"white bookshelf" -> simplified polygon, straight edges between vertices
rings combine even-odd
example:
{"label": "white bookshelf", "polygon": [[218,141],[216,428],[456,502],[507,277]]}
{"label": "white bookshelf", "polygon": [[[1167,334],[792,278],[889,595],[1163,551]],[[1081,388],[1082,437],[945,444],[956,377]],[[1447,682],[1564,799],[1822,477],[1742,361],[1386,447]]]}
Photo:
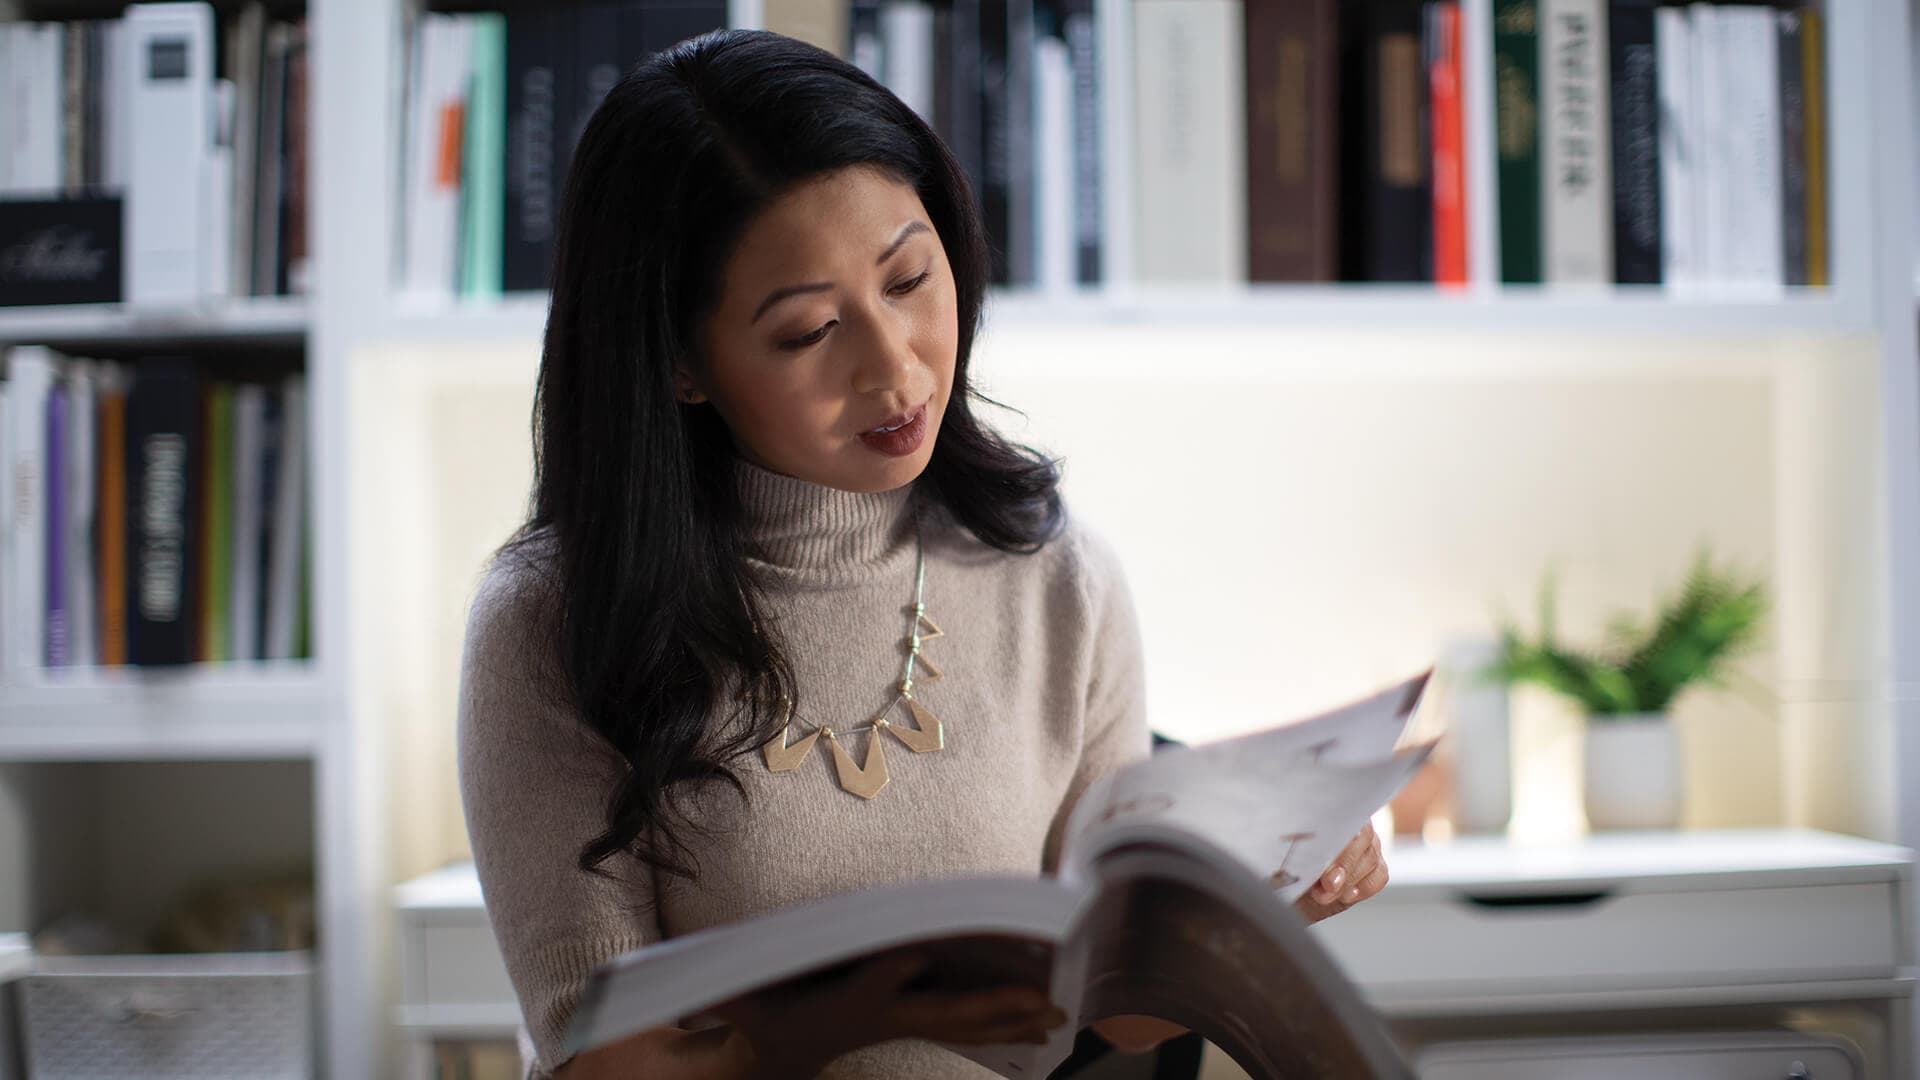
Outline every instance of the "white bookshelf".
{"label": "white bookshelf", "polygon": [[141,310],[118,304],[71,305],[0,309],[0,342],[77,342],[137,345],[188,342],[279,345],[300,343],[306,336],[309,323],[307,300],[303,297],[241,297],[216,306],[177,309]]}
{"label": "white bookshelf", "polygon": [[[532,375],[547,308],[543,294],[468,305],[394,294],[401,55],[398,36],[405,0],[308,0],[312,40],[312,295],[306,299],[247,299],[200,312],[136,313],[114,306],[0,310],[0,343],[44,341],[140,345],[185,341],[304,347],[309,389],[315,663],[294,668],[203,667],[165,675],[78,673],[72,681],[0,686],[0,762],[25,764],[204,759],[239,762],[291,759],[310,763],[322,937],[323,1040],[328,1076],[348,1080],[383,1075],[395,1027],[388,817],[393,785],[383,744],[391,706],[373,675],[380,660],[354,631],[380,616],[378,525],[350,485],[350,459],[364,432],[349,407],[353,387],[397,355],[436,356],[452,370],[468,348],[512,352]],[[1196,364],[1252,378],[1265,364],[1321,362],[1260,358],[1251,343],[1278,330],[1405,334],[1408,360],[1378,372],[1387,378],[1422,372],[1420,342],[1426,335],[1756,343],[1750,373],[1794,378],[1796,341],[1869,341],[1879,358],[1882,512],[1858,524],[1879,534],[1890,605],[1882,626],[1893,667],[1879,674],[1896,704],[1890,780],[1896,841],[1920,847],[1920,782],[1920,602],[1920,381],[1916,368],[1912,145],[1887,134],[1913,132],[1909,0],[1851,0],[1827,5],[1833,288],[1784,296],[1678,295],[1648,289],[1565,293],[1494,286],[1492,95],[1477,76],[1466,99],[1473,287],[1456,294],[1387,286],[1271,286],[1202,293],[1113,287],[1065,296],[998,294],[989,302],[983,364],[1013,354],[1066,378],[1179,378]],[[1127,30],[1124,0],[1105,0],[1109,253],[1113,266],[1129,265]],[[1138,360],[1113,367],[1047,347],[1055,342],[1192,333],[1246,342],[1243,351],[1178,359],[1156,375]],[[1463,360],[1450,352],[1449,370],[1468,378],[1552,369],[1551,358]],[[1465,0],[1468,69],[1486,71],[1489,0]],[[1593,374],[1645,372],[1648,363],[1627,346]],[[1701,360],[1702,370],[1740,374],[1745,360]],[[757,3],[735,0],[736,24],[757,22]],[[33,17],[60,17],[60,4],[40,4]],[[21,13],[0,1],[0,18]]]}

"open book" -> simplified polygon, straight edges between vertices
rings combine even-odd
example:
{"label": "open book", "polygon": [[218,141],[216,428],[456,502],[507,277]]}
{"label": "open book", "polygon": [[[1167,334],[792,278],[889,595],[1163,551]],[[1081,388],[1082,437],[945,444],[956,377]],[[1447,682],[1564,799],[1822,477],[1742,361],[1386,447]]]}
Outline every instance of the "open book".
{"label": "open book", "polygon": [[1200,746],[1171,748],[1096,781],[1070,815],[1057,877],[962,878],[892,884],[645,946],[609,961],[596,972],[574,1015],[567,1048],[578,1053],[664,1023],[704,1027],[708,1009],[754,991],[830,978],[886,953],[911,948],[934,958],[906,989],[984,989],[1018,983],[1044,990],[1069,1016],[1045,1044],[947,1047],[1009,1078],[1044,1077],[1072,1051],[1076,1032],[1100,1018],[1124,1014],[1157,1015],[1203,1034],[1258,1080],[1287,1077],[1406,1078],[1413,1076],[1375,1016],[1291,906],[1428,757],[1434,743],[1396,749],[1428,680],[1424,673],[1343,708],[1288,725]]}

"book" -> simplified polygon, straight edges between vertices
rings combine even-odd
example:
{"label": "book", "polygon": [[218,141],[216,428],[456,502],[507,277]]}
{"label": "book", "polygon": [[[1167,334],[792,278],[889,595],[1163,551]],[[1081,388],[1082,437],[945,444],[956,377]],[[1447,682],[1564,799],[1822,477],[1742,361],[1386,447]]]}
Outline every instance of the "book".
{"label": "book", "polygon": [[[566,60],[572,51],[571,18],[586,14],[584,10],[573,15],[549,8],[515,8],[506,13],[505,90],[506,131],[502,230],[504,235],[503,289],[511,292],[546,289],[559,208],[560,182],[566,164],[556,156],[561,147],[555,133],[571,122],[560,100],[563,76],[570,74]],[[610,47],[618,45],[617,33],[607,39]]]}
{"label": "book", "polygon": [[1742,289],[1771,291],[1785,284],[1782,231],[1781,124],[1779,118],[1778,36],[1773,9],[1758,5],[1720,5],[1720,71],[1729,172],[1722,190],[1727,263],[1722,269],[1724,283]]}
{"label": "book", "polygon": [[953,878],[896,883],[658,942],[613,958],[594,972],[570,1023],[567,1052],[587,1051],[651,1027],[672,1023],[696,1029],[721,1022],[727,1004],[745,995],[806,985],[905,948],[932,958],[907,990],[965,990],[1023,985],[1044,991],[1070,1018],[1044,1045],[948,1046],[951,1050],[1007,1077],[1044,1076],[1070,1053],[1078,1029],[1106,1016],[1147,1013],[1187,1026],[1226,1051],[1257,1080],[1299,1076],[1412,1078],[1382,1025],[1292,908],[1349,841],[1431,755],[1433,742],[1398,748],[1428,680],[1423,673],[1314,718],[1205,745],[1170,748],[1095,781],[1069,814],[1057,876]]}
{"label": "book", "polygon": [[1427,74],[1422,55],[1422,5],[1419,0],[1381,0],[1376,4],[1345,8],[1341,27],[1343,128],[1351,137],[1343,143],[1343,190],[1350,195],[1341,201],[1343,278],[1356,281],[1423,282],[1432,281],[1432,205]]}
{"label": "book", "polygon": [[1611,157],[1613,168],[1612,232],[1615,257],[1615,281],[1624,284],[1656,284],[1661,281],[1660,192],[1661,117],[1655,34],[1656,7],[1652,0],[1611,0],[1608,47],[1611,95]]}
{"label": "book", "polygon": [[1800,36],[1802,97],[1805,113],[1803,129],[1806,146],[1804,154],[1806,173],[1805,199],[1807,284],[1811,286],[1829,285],[1829,269],[1825,100],[1825,74],[1823,16],[1819,8],[1807,7],[1800,10],[1801,30]]}
{"label": "book", "polygon": [[13,496],[6,507],[8,555],[6,621],[12,648],[5,665],[17,671],[38,670],[43,664],[45,652],[47,489],[52,485],[47,470],[47,407],[60,359],[43,346],[16,346],[6,352],[9,399],[7,466]]}
{"label": "book", "polygon": [[196,630],[195,533],[199,481],[198,456],[204,449],[199,431],[199,374],[189,361],[143,360],[136,370],[128,394],[125,423],[128,487],[127,539],[128,649],[130,662],[139,665],[177,665],[192,662]]}
{"label": "book", "polygon": [[1655,13],[1656,78],[1660,112],[1659,131],[1661,276],[1667,287],[1686,289],[1699,283],[1703,275],[1698,185],[1704,151],[1697,126],[1700,121],[1695,97],[1693,24],[1686,9],[1660,6]]}
{"label": "book", "polygon": [[266,600],[263,656],[269,660],[284,660],[296,657],[300,581],[298,564],[306,530],[307,419],[305,377],[297,375],[289,377],[281,386],[282,428],[272,524],[269,531],[271,546],[263,579]]}
{"label": "book", "polygon": [[1243,12],[1237,0],[1139,0],[1133,6],[1135,136],[1134,145],[1134,277],[1143,283],[1232,284],[1247,280],[1246,164]]}
{"label": "book", "polygon": [[206,296],[207,258],[201,247],[215,236],[206,215],[207,159],[214,140],[213,8],[202,2],[132,4],[124,19],[128,41],[128,166],[130,174],[125,203],[125,297],[131,305],[177,305],[197,303]]}
{"label": "book", "polygon": [[1101,34],[1092,0],[1066,0],[1060,5],[1063,35],[1068,45],[1073,81],[1073,135],[1075,278],[1080,285],[1096,285],[1104,281],[1106,250],[1103,238],[1107,191],[1103,160],[1105,109],[1102,102]]}
{"label": "book", "polygon": [[102,665],[115,666],[128,663],[126,563],[127,520],[126,415],[127,377],[124,369],[111,364],[101,369],[99,388],[98,489],[97,597],[99,628],[99,661]]}
{"label": "book", "polygon": [[45,560],[44,565],[44,621],[45,637],[43,661],[47,668],[72,666],[69,631],[66,570],[68,533],[66,472],[68,453],[68,396],[65,378],[57,378],[50,387],[45,406],[44,491]]}
{"label": "book", "polygon": [[498,12],[472,15],[472,62],[470,87],[464,115],[463,158],[461,179],[460,294],[463,298],[497,298],[502,292],[504,185],[506,122],[506,17]]}
{"label": "book", "polygon": [[1290,282],[1331,281],[1338,277],[1337,212],[1339,121],[1337,97],[1338,7],[1334,0],[1250,0],[1245,7],[1249,276],[1254,281]]}
{"label": "book", "polygon": [[82,667],[93,666],[98,662],[97,600],[93,553],[96,540],[97,492],[96,486],[98,365],[89,361],[73,361],[67,372],[68,413],[64,487],[68,522],[66,538],[66,613],[71,664]]}
{"label": "book", "polygon": [[1540,201],[1541,190],[1540,129],[1538,84],[1539,62],[1536,0],[1497,0],[1494,15],[1494,44],[1498,206],[1501,281],[1512,284],[1538,284],[1542,281]]}
{"label": "book", "polygon": [[1803,84],[1804,59],[1802,53],[1800,12],[1780,11],[1775,14],[1778,38],[1780,136],[1781,140],[1782,242],[1785,284],[1799,286],[1808,284],[1806,193],[1807,185],[1807,164],[1806,115]]}
{"label": "book", "polygon": [[1431,119],[1433,281],[1442,286],[1463,287],[1468,284],[1468,255],[1464,127],[1462,84],[1461,14],[1457,0],[1446,0],[1426,6],[1426,51]]}
{"label": "book", "polygon": [[1540,0],[1541,99],[1542,103],[1544,279],[1550,284],[1595,285],[1611,283],[1614,277],[1609,117],[1609,83],[1606,50],[1606,9],[1604,0]]}

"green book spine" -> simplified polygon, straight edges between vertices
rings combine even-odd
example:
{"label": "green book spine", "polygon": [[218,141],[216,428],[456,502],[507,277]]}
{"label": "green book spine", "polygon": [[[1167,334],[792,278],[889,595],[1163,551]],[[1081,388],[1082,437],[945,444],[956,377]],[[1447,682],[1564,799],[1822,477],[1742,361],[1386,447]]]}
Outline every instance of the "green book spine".
{"label": "green book spine", "polygon": [[210,468],[207,496],[210,554],[205,593],[204,617],[208,620],[208,659],[214,661],[232,660],[229,596],[231,579],[232,521],[233,386],[223,382],[215,385],[211,392],[209,439]]}
{"label": "green book spine", "polygon": [[1501,275],[1505,283],[1536,284],[1542,281],[1541,176],[1537,0],[1495,0],[1493,26]]}
{"label": "green book spine", "polygon": [[463,169],[463,219],[461,295],[468,297],[495,298],[501,294],[503,281],[504,217],[506,20],[503,14],[485,12],[474,17],[472,74],[465,118]]}

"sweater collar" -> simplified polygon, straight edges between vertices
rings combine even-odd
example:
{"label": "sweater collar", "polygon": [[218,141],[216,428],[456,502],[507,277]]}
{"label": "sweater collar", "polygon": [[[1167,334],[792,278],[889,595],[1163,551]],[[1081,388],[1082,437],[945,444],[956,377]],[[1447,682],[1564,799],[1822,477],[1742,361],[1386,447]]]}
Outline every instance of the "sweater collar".
{"label": "sweater collar", "polygon": [[886,568],[897,559],[910,555],[915,545],[913,483],[890,491],[871,493],[850,492],[777,473],[739,459],[735,471],[749,558],[769,568],[827,580],[854,580]]}

